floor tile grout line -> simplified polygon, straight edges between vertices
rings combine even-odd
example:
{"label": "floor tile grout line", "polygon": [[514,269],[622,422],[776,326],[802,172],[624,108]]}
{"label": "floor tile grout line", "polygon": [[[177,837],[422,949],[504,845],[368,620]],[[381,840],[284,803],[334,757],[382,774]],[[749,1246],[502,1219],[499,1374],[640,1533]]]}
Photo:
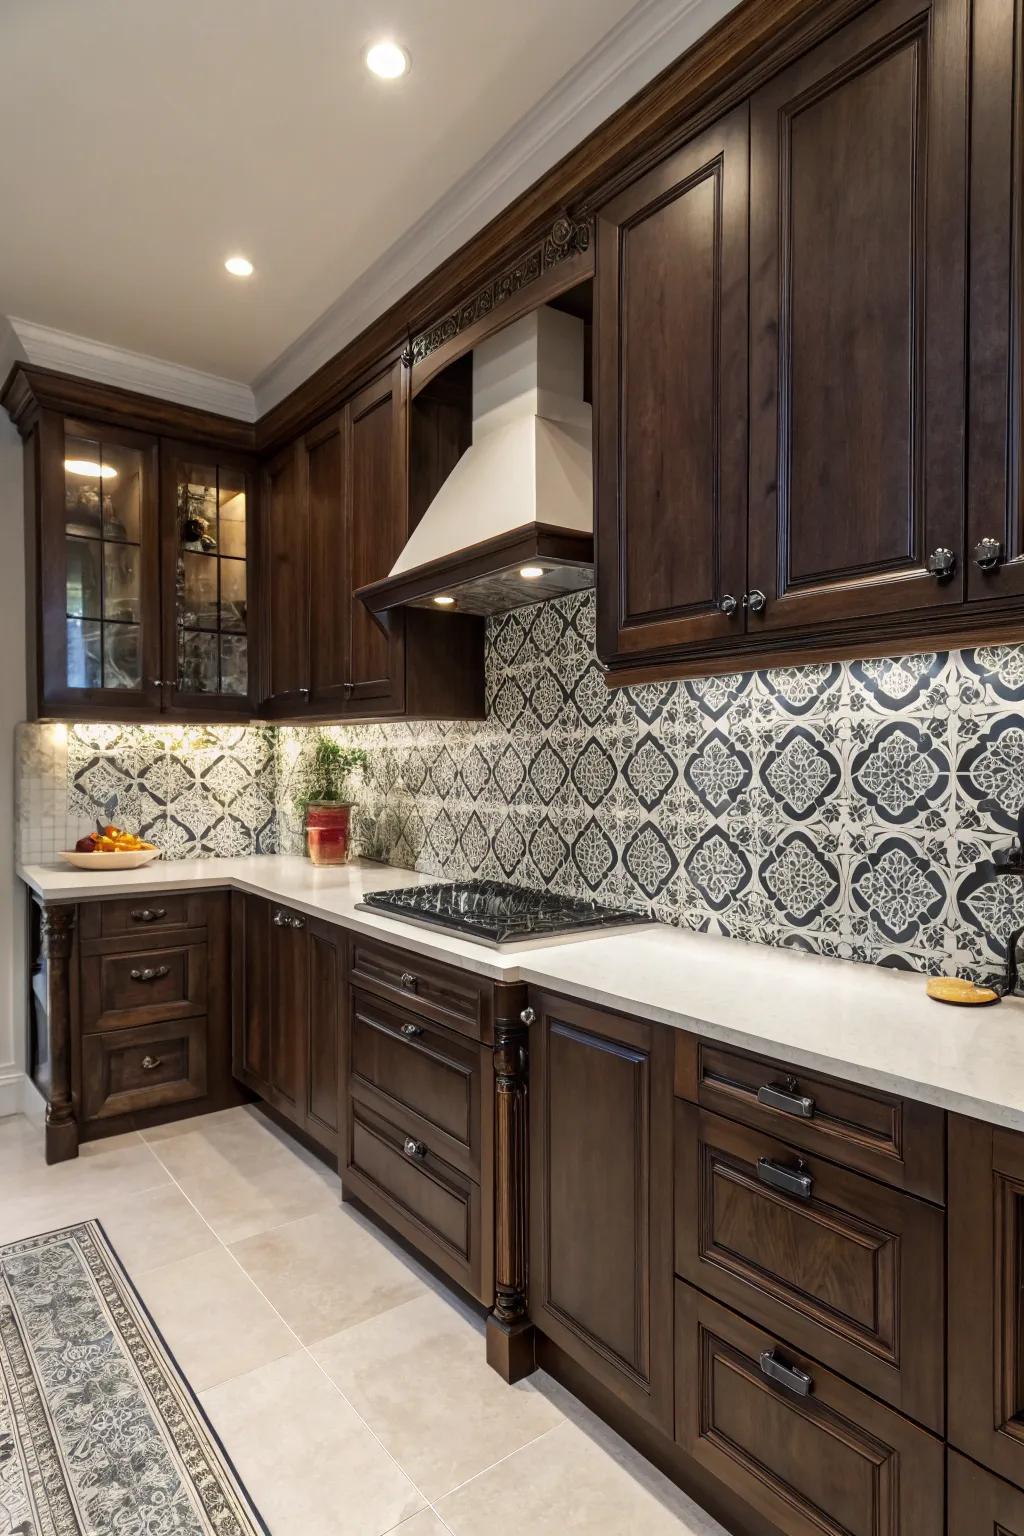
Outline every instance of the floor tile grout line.
{"label": "floor tile grout line", "polygon": [[516,1448],[470,1477],[465,1479],[441,1496],[442,1500],[448,1498],[510,1460],[523,1451],[564,1427],[566,1423],[572,1422],[563,1415],[560,1423],[551,1425]]}

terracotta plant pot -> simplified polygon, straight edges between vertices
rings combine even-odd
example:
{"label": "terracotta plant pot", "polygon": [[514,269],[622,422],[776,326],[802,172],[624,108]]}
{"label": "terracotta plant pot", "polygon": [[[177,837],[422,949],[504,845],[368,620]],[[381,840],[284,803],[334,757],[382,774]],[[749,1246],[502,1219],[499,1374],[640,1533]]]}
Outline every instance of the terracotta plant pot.
{"label": "terracotta plant pot", "polygon": [[305,825],[308,856],[315,865],[336,865],[346,863],[350,856],[350,815],[352,807],[350,803],[328,802],[311,802],[306,811]]}

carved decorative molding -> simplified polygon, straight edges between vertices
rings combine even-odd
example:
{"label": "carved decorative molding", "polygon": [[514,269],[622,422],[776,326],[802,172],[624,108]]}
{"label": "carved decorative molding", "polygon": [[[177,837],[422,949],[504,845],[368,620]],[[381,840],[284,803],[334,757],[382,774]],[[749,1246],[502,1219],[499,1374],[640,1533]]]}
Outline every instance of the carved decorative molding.
{"label": "carved decorative molding", "polygon": [[72,1093],[71,1000],[71,959],[77,908],[69,905],[42,906],[40,916],[40,953],[45,965],[46,1010],[50,1067],[49,1088],[46,1111],[46,1161],[50,1164],[76,1157],[78,1145],[78,1128]]}
{"label": "carved decorative molding", "polygon": [[590,220],[574,220],[563,216],[517,260],[436,324],[414,338],[411,349],[411,364],[419,362],[489,314],[512,296],[567,259],[590,249],[594,228]]}
{"label": "carved decorative molding", "polygon": [[495,1102],[495,1230],[496,1234],[495,1301],[494,1316],[504,1326],[523,1322],[527,1313],[527,1127],[528,1027],[525,1016],[517,1020],[500,1019],[495,1022],[494,1066]]}

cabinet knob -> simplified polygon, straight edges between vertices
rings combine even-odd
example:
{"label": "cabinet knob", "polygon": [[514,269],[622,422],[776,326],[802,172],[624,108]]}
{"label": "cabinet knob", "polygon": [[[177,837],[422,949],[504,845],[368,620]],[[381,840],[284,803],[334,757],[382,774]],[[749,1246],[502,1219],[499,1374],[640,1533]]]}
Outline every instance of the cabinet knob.
{"label": "cabinet knob", "polygon": [[415,1038],[421,1036],[424,1032],[422,1027],[411,1022],[403,1024],[400,1028],[401,1035],[409,1039]]}
{"label": "cabinet knob", "polygon": [[798,1396],[808,1396],[813,1390],[813,1378],[799,1367],[788,1365],[776,1358],[774,1351],[765,1351],[760,1354],[759,1361],[761,1372],[769,1379],[777,1383]]}
{"label": "cabinet knob", "polygon": [[129,914],[132,921],[145,923],[149,923],[163,919],[167,914],[167,909],[159,908],[132,909]]}
{"label": "cabinet knob", "polygon": [[718,605],[720,611],[725,615],[730,618],[735,616],[739,610],[739,602],[733,594],[725,593],[721,598]]}
{"label": "cabinet knob", "polygon": [[290,916],[287,920],[287,924],[291,929],[300,930],[305,927],[305,919],[300,916]]}
{"label": "cabinet knob", "polygon": [[764,611],[767,604],[767,599],[764,593],[759,589],[754,589],[744,595],[743,604],[752,614],[759,614]]}
{"label": "cabinet knob", "polygon": [[272,919],[275,926],[282,927],[286,926],[286,914],[279,909],[275,911]]}
{"label": "cabinet knob", "polygon": [[354,690],[354,683],[351,681],[346,681],[343,685],[343,691],[346,697],[350,697]]}
{"label": "cabinet knob", "polygon": [[411,1137],[407,1137],[404,1142],[404,1152],[408,1157],[421,1160],[427,1155],[427,1149],[424,1143],[416,1140]]}
{"label": "cabinet knob", "polygon": [[536,1011],[529,1006],[522,1010],[519,1017],[522,1024],[528,1027],[532,1025],[536,1020]]}
{"label": "cabinet knob", "polygon": [[151,686],[158,689],[162,688],[164,685],[164,681],[158,678],[151,678]]}
{"label": "cabinet knob", "polygon": [[169,967],[165,965],[140,969],[131,969],[130,974],[131,979],[144,983],[150,983],[163,978],[169,974]]}
{"label": "cabinet knob", "polygon": [[308,702],[310,694],[310,687],[299,687],[298,692],[303,699]]}
{"label": "cabinet knob", "polygon": [[996,569],[1003,560],[1003,545],[998,539],[991,537],[986,537],[974,546],[973,553],[973,560],[977,567],[983,571],[991,571]]}
{"label": "cabinet knob", "polygon": [[407,990],[415,990],[418,984],[418,978],[412,972],[403,972],[400,978],[401,986]]}
{"label": "cabinet knob", "polygon": [[956,565],[956,558],[953,550],[947,547],[939,547],[928,557],[927,568],[928,572],[940,581],[947,580],[953,575]]}
{"label": "cabinet knob", "polygon": [[141,1066],[144,1071],[153,1071],[162,1065],[162,1058],[148,1055],[142,1059]]}

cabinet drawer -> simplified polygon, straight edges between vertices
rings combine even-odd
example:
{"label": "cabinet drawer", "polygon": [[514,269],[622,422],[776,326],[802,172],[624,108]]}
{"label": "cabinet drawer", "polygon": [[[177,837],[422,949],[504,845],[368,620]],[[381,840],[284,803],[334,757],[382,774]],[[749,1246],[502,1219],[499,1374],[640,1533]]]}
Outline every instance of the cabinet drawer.
{"label": "cabinet drawer", "polygon": [[203,1098],[207,1091],[207,1019],[194,1017],[178,1024],[162,1023],[86,1036],[82,1042],[82,1112],[84,1120],[99,1119]]}
{"label": "cabinet drawer", "polygon": [[676,1042],[675,1094],[701,1106],[769,1132],[805,1149],[942,1204],[945,1197],[945,1116],[940,1110],[760,1056],[725,1048],[697,1036],[681,1033]]}
{"label": "cabinet drawer", "polygon": [[491,983],[459,969],[426,959],[412,952],[353,937],[350,955],[350,972],[352,983],[394,1000],[424,1016],[474,1038],[489,1041],[491,1037],[490,1001]]}
{"label": "cabinet drawer", "polygon": [[355,1098],[350,1098],[346,1159],[342,1178],[346,1193],[355,1194],[400,1232],[411,1244],[475,1295],[481,1295],[481,1199],[479,1186],[438,1155],[404,1126],[387,1119]]}
{"label": "cabinet drawer", "polygon": [[83,956],[81,968],[83,1030],[92,1031],[135,1026],[205,1013],[207,997],[208,946],[204,943],[180,946]]}
{"label": "cabinet drawer", "polygon": [[83,922],[83,938],[111,938],[136,934],[140,943],[147,944],[155,933],[205,929],[207,925],[207,897],[196,893],[170,893],[91,904]]}
{"label": "cabinet drawer", "polygon": [[675,1204],[676,1269],[680,1275],[773,1330],[933,1429],[943,1426],[945,1220],[941,1210],[818,1157],[801,1156],[792,1146],[677,1100]]}
{"label": "cabinet drawer", "polygon": [[942,1536],[944,1508],[943,1447],[938,1440],[812,1360],[781,1345],[777,1337],[750,1324],[682,1282],[676,1284],[676,1439],[685,1452],[739,1495],[785,1536]]}
{"label": "cabinet drawer", "polygon": [[474,1178],[479,1176],[480,1146],[480,1047],[416,1015],[397,1009],[367,993],[352,993],[350,1063],[352,1092],[368,1097],[385,1114],[396,1115],[440,1154]]}

